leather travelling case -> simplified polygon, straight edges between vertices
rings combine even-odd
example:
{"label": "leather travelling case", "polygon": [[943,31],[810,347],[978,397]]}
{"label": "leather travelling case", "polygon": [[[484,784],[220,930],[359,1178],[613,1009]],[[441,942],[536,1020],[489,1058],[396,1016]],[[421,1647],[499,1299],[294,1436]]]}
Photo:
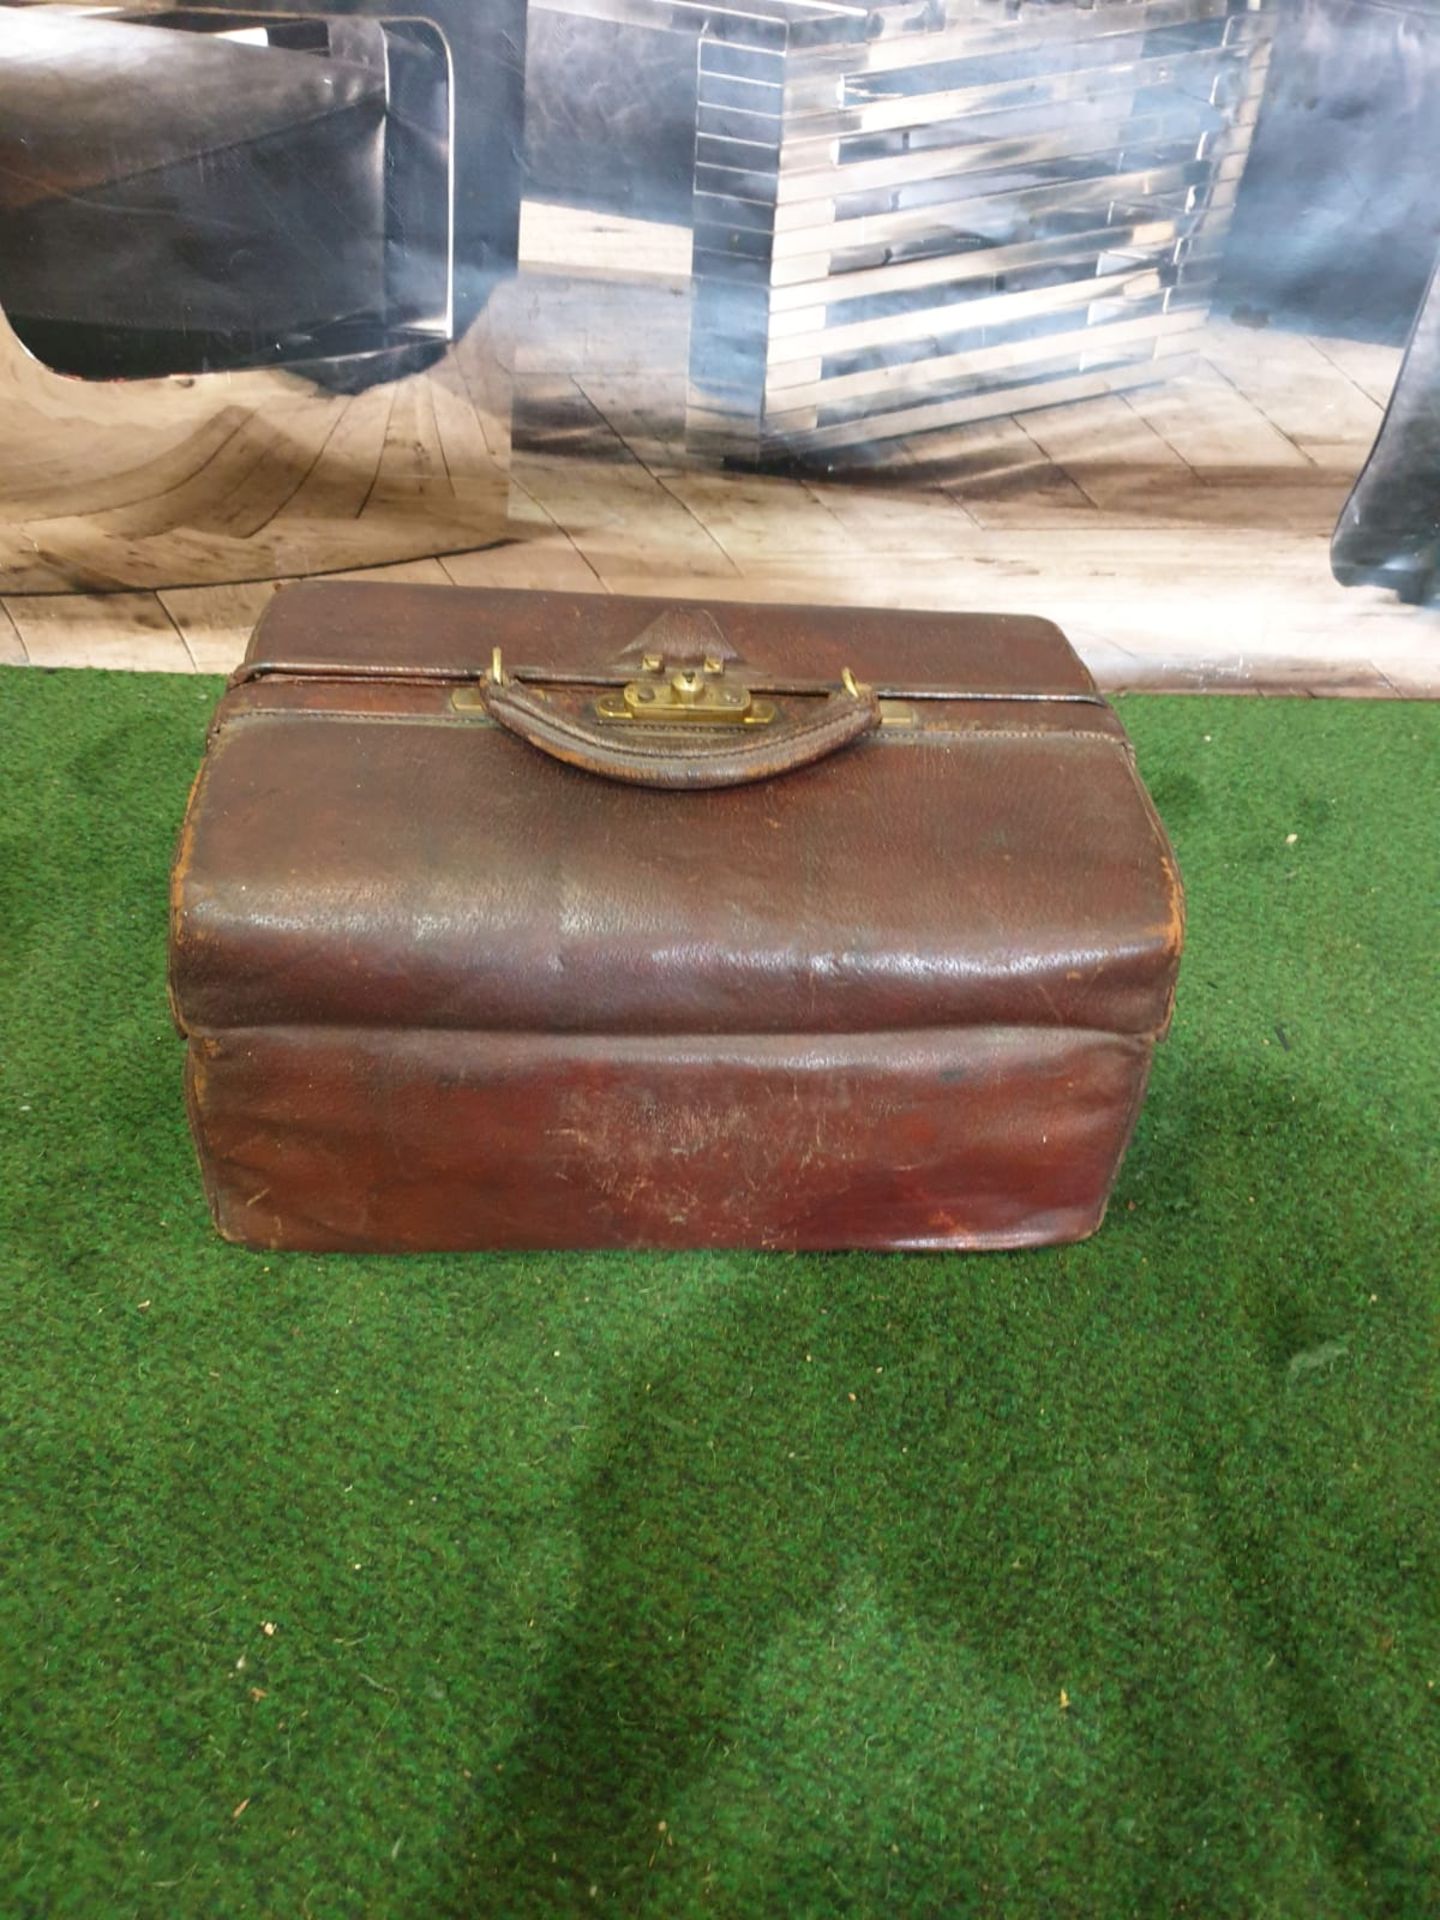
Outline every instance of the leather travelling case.
{"label": "leather travelling case", "polygon": [[222,1235],[261,1248],[388,1250],[531,1247],[1002,1248],[1082,1238],[1098,1226],[1170,1012],[1184,924],[1179,875],[1120,723],[1057,628],[1041,619],[709,603],[371,584],[306,583],[277,595],[219,705],[172,876],[171,994],[187,1047],[188,1107],[209,1200]]}

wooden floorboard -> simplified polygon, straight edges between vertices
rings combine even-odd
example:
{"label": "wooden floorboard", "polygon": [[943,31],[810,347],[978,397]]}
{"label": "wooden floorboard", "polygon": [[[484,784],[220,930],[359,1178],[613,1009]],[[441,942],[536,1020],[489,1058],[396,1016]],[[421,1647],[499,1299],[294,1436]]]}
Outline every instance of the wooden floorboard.
{"label": "wooden floorboard", "polygon": [[225,407],[194,429],[150,436],[153,451],[136,460],[136,436],[133,426],[97,430],[90,440],[91,473],[78,471],[74,452],[64,451],[47,456],[41,451],[50,437],[50,422],[34,408],[15,413],[9,431],[15,442],[25,440],[25,450],[0,477],[0,520],[31,522],[62,514],[104,513],[166,495],[203,466],[244,428],[250,416],[242,407]]}
{"label": "wooden floorboard", "polygon": [[510,482],[503,462],[494,456],[494,420],[481,420],[459,371],[441,401],[426,374],[354,395],[334,394],[283,372],[120,383],[61,381],[13,355],[14,340],[0,323],[0,378],[8,404],[0,413],[0,591],[13,595],[200,587],[419,559],[507,537]]}
{"label": "wooden floorboard", "polygon": [[180,672],[196,671],[196,666],[177,628],[156,596],[148,592],[101,595],[6,597],[5,609],[23,641],[29,664],[46,667],[93,667]]}
{"label": "wooden floorboard", "polygon": [[270,600],[285,582],[266,582],[166,589],[156,596],[181,636],[198,672],[229,673],[241,662],[252,631]]}
{"label": "wooden floorboard", "polygon": [[[1323,467],[1349,467],[1352,479],[1356,459],[1373,441],[1381,422],[1383,406],[1311,340],[1292,334],[1276,334],[1212,320],[1205,337],[1205,359],[1244,395],[1297,447]],[[1381,349],[1389,372],[1374,383],[1388,394],[1398,360],[1393,350]]]}
{"label": "wooden floorboard", "polygon": [[0,665],[29,665],[30,661],[21,635],[12,618],[0,601]]}
{"label": "wooden floorboard", "polygon": [[1375,343],[1347,340],[1326,336],[1314,338],[1313,344],[1318,353],[1341,373],[1379,408],[1384,408],[1392,391],[1399,357],[1395,349]]}
{"label": "wooden floorboard", "polygon": [[1218,369],[1202,357],[1198,364],[1167,383],[1130,392],[1123,401],[1198,477],[1216,473],[1246,473],[1304,471],[1313,464],[1305,453]]}
{"label": "wooden floorboard", "polygon": [[558,531],[532,539],[510,542],[483,550],[443,557],[440,563],[448,578],[456,585],[513,588],[537,588],[575,592],[602,592],[606,589],[594,568],[566,536]]}
{"label": "wooden floorboard", "polygon": [[718,471],[684,447],[689,241],[683,230],[526,205],[523,270],[439,364],[392,385],[343,396],[280,372],[95,387],[56,379],[21,355],[0,323],[0,380],[16,401],[0,424],[0,661],[228,671],[272,594],[288,579],[338,574],[476,585],[1031,611],[1060,620],[1106,683],[1386,693],[1440,693],[1435,611],[1406,607],[1380,590],[1341,590],[1328,571],[1329,532],[1374,439],[1400,358],[1395,348],[1245,328],[1218,316],[1148,382],[1056,405],[901,439],[844,472],[787,477]]}

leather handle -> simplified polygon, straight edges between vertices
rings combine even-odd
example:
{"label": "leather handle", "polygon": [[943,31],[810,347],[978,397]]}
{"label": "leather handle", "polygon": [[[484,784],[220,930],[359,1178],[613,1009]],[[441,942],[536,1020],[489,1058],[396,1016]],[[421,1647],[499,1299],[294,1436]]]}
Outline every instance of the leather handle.
{"label": "leather handle", "polygon": [[494,721],[549,756],[593,774],[634,784],[676,790],[720,788],[763,780],[814,763],[878,727],[881,709],[873,689],[861,686],[832,692],[802,718],[744,729],[725,727],[684,734],[641,722],[619,727],[585,720],[560,711],[514,680],[490,680],[480,690],[484,707]]}

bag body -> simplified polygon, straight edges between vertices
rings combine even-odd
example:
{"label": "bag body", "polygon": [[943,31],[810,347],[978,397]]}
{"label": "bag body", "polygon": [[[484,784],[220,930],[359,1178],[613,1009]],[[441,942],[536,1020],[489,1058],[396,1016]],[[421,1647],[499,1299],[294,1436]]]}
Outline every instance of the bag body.
{"label": "bag body", "polygon": [[1018,1246],[1079,1238],[1098,1227],[1171,1006],[1184,924],[1179,875],[1120,724],[1055,626],[1027,618],[782,607],[331,582],[288,588],[274,600],[217,712],[175,860],[171,938],[171,1002],[188,1043],[187,1100],[208,1196],[221,1234],[254,1247],[371,1250],[543,1247],[949,1248]]}

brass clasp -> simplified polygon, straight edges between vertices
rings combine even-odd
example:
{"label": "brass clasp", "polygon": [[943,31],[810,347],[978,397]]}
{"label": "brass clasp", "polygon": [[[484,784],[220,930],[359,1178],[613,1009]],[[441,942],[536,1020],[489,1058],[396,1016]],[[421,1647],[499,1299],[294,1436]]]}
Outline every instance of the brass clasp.
{"label": "brass clasp", "polygon": [[722,659],[708,654],[700,666],[689,665],[668,670],[660,654],[647,654],[642,661],[643,677],[626,684],[620,691],[602,694],[594,706],[600,720],[687,725],[755,726],[768,724],[776,718],[774,702],[752,696],[749,689],[727,677]]}

